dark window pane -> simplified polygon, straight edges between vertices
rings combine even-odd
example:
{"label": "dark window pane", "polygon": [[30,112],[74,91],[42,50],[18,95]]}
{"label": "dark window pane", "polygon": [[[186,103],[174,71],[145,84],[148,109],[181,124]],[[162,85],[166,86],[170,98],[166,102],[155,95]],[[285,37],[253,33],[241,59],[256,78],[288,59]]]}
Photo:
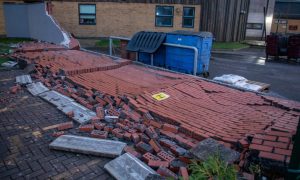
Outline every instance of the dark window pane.
{"label": "dark window pane", "polygon": [[172,26],[173,24],[173,17],[156,17],[156,26]]}
{"label": "dark window pane", "polygon": [[195,17],[194,16],[194,8],[186,7],[184,7],[183,10],[183,16]]}
{"label": "dark window pane", "polygon": [[263,24],[261,23],[247,23],[246,27],[248,28],[246,29],[254,29],[261,30],[263,26]]}
{"label": "dark window pane", "polygon": [[96,23],[95,20],[95,15],[80,15],[80,24],[95,24]]}
{"label": "dark window pane", "polygon": [[156,9],[156,16],[173,16],[173,7],[161,6],[157,6]]}
{"label": "dark window pane", "polygon": [[193,27],[194,25],[194,19],[192,18],[184,18],[183,21],[183,27]]}

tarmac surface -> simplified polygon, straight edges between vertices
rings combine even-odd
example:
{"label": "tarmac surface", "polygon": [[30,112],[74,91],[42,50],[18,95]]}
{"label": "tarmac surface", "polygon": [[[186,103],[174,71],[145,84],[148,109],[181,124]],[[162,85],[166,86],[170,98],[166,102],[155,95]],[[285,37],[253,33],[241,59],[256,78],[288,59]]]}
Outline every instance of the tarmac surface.
{"label": "tarmac surface", "polygon": [[300,63],[293,62],[289,62],[285,59],[275,60],[270,58],[267,62],[265,58],[265,53],[263,48],[248,48],[241,50],[237,51],[233,51],[213,52],[212,57],[210,64],[209,71],[210,75],[209,79],[213,79],[214,77],[223,75],[224,74],[233,74],[242,76],[249,80],[261,82],[266,83],[271,85],[270,90],[270,94],[280,97],[286,98],[292,100],[300,101]]}

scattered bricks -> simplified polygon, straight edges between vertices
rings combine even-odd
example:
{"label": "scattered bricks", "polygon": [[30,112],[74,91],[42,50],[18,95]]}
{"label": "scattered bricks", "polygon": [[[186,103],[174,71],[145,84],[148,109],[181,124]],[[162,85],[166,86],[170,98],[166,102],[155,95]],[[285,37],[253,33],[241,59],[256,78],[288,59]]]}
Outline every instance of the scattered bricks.
{"label": "scattered bricks", "polygon": [[164,167],[168,168],[167,167],[169,166],[169,162],[165,161],[157,160],[149,160],[148,165],[153,168],[157,168],[161,166]]}
{"label": "scattered bricks", "polygon": [[138,131],[142,133],[144,133],[145,129],[146,131],[146,126],[143,124],[138,124],[137,127]]}
{"label": "scattered bricks", "polygon": [[146,131],[145,131],[148,136],[152,139],[157,139],[158,137],[157,133],[156,133],[154,128],[151,126],[147,128]]}
{"label": "scattered bricks", "polygon": [[66,114],[69,118],[73,118],[74,116],[74,112],[72,111],[68,112]]}
{"label": "scattered bricks", "polygon": [[169,138],[173,140],[176,138],[176,134],[174,134],[174,133],[162,130],[160,130],[160,134],[161,134],[168,137]]}
{"label": "scattered bricks", "polygon": [[59,131],[73,128],[73,122],[71,121],[69,122],[58,124],[57,128]]}
{"label": "scattered bricks", "polygon": [[129,117],[132,121],[136,122],[140,122],[140,120],[141,116],[136,112],[135,111],[131,112],[131,113]]}
{"label": "scattered bricks", "polygon": [[184,155],[187,151],[187,150],[177,145],[172,146],[170,147],[170,151],[175,155],[177,156],[181,156]]}
{"label": "scattered bricks", "polygon": [[132,133],[131,136],[132,141],[136,144],[137,143],[140,141],[140,138],[138,134],[136,133]]}
{"label": "scattered bricks", "polygon": [[157,154],[159,152],[162,151],[162,147],[160,145],[156,140],[152,139],[149,141],[150,146],[151,146]]}
{"label": "scattered bricks", "polygon": [[102,107],[106,105],[107,103],[102,99],[98,96],[97,95],[95,99],[99,104],[100,102],[100,104]]}
{"label": "scattered bricks", "polygon": [[103,100],[109,104],[113,104],[114,102],[114,100],[110,97],[106,95]]}
{"label": "scattered bricks", "polygon": [[288,146],[288,144],[287,143],[277,142],[268,141],[264,141],[263,145],[275,147],[280,148],[286,149]]}
{"label": "scattered bricks", "polygon": [[84,104],[85,106],[86,107],[91,110],[93,110],[93,105],[88,103],[88,102]]}
{"label": "scattered bricks", "polygon": [[113,132],[111,131],[115,128],[111,125],[108,125],[104,127],[104,131],[111,132]]}
{"label": "scattered bricks", "polygon": [[255,144],[251,144],[249,148],[250,149],[252,149],[262,151],[271,152],[273,148],[273,147],[261,145]]}
{"label": "scattered bricks", "polygon": [[157,155],[158,157],[166,161],[171,162],[176,158],[164,151],[160,151]]}
{"label": "scattered bricks", "polygon": [[10,88],[10,93],[12,94],[16,94],[20,89],[21,91],[21,86],[20,85],[16,85]]}
{"label": "scattered bricks", "polygon": [[140,159],[142,158],[142,156],[139,152],[135,151],[132,147],[128,146],[127,145],[124,149],[125,152],[128,153],[129,153],[136,157]]}
{"label": "scattered bricks", "polygon": [[163,130],[166,131],[174,133],[178,133],[178,127],[170,124],[165,123],[163,126]]}
{"label": "scattered bricks", "polygon": [[97,138],[106,139],[108,135],[108,132],[99,130],[94,130],[91,132],[91,136],[95,138]]}
{"label": "scattered bricks", "polygon": [[289,143],[290,139],[287,137],[280,137],[279,136],[278,141],[286,143]]}
{"label": "scattered bricks", "polygon": [[184,147],[187,148],[191,148],[195,146],[195,144],[186,139],[185,139],[182,137],[178,135],[176,135],[176,138],[175,138],[179,145]]}
{"label": "scattered bricks", "polygon": [[270,159],[278,161],[283,162],[285,158],[284,155],[277,154],[273,153],[265,152],[261,151],[259,154],[259,157],[263,158]]}
{"label": "scattered bricks", "polygon": [[162,176],[175,179],[178,179],[177,175],[170,170],[162,166],[158,168],[157,173],[161,175]]}
{"label": "scattered bricks", "polygon": [[107,112],[109,115],[114,116],[119,116],[120,114],[118,111],[113,108],[110,108]]}
{"label": "scattered bricks", "polygon": [[116,123],[116,127],[121,128],[119,129],[124,129],[125,127],[125,125],[120,123]]}
{"label": "scattered bricks", "polygon": [[127,141],[131,141],[131,133],[125,132],[124,135],[124,139]]}
{"label": "scattered bricks", "polygon": [[280,154],[283,155],[291,156],[292,152],[292,150],[281,149],[279,148],[275,148],[274,153]]}
{"label": "scattered bricks", "polygon": [[180,160],[185,163],[188,164],[190,164],[192,162],[191,159],[185,156],[179,156],[179,160]]}
{"label": "scattered bricks", "polygon": [[143,154],[148,152],[152,153],[153,151],[152,147],[149,145],[143,142],[138,142],[140,143],[136,144],[136,148],[142,153],[143,153]]}
{"label": "scattered bricks", "polygon": [[57,131],[59,132],[55,132],[51,135],[54,137],[58,137],[62,135],[64,135],[65,132],[63,131]]}
{"label": "scattered bricks", "polygon": [[160,158],[148,152],[146,153],[142,156],[142,159],[147,163],[151,160],[155,161],[159,161],[160,159]]}
{"label": "scattered bricks", "polygon": [[112,130],[112,134],[113,134],[118,138],[122,139],[124,134],[122,130],[118,128],[116,128]]}
{"label": "scattered bricks", "polygon": [[95,123],[94,125],[96,129],[100,130],[104,129],[104,128],[106,124],[104,123],[103,123],[97,122],[99,123]]}
{"label": "scattered bricks", "polygon": [[93,124],[98,123],[102,120],[98,117],[96,116],[91,118],[91,123]]}
{"label": "scattered bricks", "polygon": [[83,132],[90,132],[94,129],[94,125],[92,124],[88,124],[86,125],[81,125],[79,126],[79,130]]}
{"label": "scattered bricks", "polygon": [[173,141],[167,139],[161,138],[160,140],[159,138],[159,143],[163,146],[168,148],[172,148],[171,147],[177,144]]}
{"label": "scattered bricks", "polygon": [[101,107],[97,107],[96,110],[96,114],[100,119],[104,119],[105,115],[104,109]]}
{"label": "scattered bricks", "polygon": [[155,127],[160,129],[162,126],[162,124],[161,123],[154,120],[151,120],[149,124]]}
{"label": "scattered bricks", "polygon": [[242,139],[238,141],[239,145],[243,148],[248,148],[249,146],[249,142],[247,141],[248,140]]}
{"label": "scattered bricks", "polygon": [[136,133],[138,131],[134,129],[129,129],[128,132],[131,133]]}
{"label": "scattered bricks", "polygon": [[154,120],[154,119],[149,112],[145,113],[143,115],[143,120],[148,121]]}
{"label": "scattered bricks", "polygon": [[189,175],[186,167],[180,167],[179,174],[181,177],[182,175],[183,180],[188,180],[189,179]]}
{"label": "scattered bricks", "polygon": [[146,134],[141,134],[141,140],[146,143],[149,143],[150,139]]}

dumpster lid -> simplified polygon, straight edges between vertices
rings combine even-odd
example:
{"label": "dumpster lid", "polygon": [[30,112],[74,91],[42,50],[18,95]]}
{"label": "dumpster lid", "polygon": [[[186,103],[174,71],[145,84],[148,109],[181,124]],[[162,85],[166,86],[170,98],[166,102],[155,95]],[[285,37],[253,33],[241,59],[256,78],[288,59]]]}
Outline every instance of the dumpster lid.
{"label": "dumpster lid", "polygon": [[129,42],[127,46],[127,51],[140,52],[153,53],[157,51],[157,50],[165,40],[166,36],[166,34],[161,32],[150,32],[143,31],[136,33],[133,37]]}
{"label": "dumpster lid", "polygon": [[213,35],[211,32],[200,31],[202,32],[200,32],[188,31],[184,30],[176,30],[178,31],[174,31],[167,34],[177,34],[182,35],[197,36],[206,38],[211,37],[212,39]]}

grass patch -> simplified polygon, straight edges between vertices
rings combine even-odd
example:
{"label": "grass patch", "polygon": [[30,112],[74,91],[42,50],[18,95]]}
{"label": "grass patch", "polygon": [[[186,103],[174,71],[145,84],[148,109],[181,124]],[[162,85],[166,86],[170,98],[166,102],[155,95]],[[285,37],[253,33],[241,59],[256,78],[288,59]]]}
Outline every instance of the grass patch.
{"label": "grass patch", "polygon": [[32,39],[26,38],[0,38],[0,43],[5,44],[14,44],[27,41],[32,41]]}
{"label": "grass patch", "polygon": [[235,49],[245,48],[249,47],[249,45],[238,42],[213,42],[213,47],[211,48],[216,49],[232,50]]}
{"label": "grass patch", "polygon": [[189,167],[189,168],[192,172],[190,178],[193,180],[195,179],[200,180],[214,179],[219,180],[236,180],[237,178],[237,172],[233,166],[225,163],[225,162],[221,160],[219,155],[214,155],[216,156],[211,156],[206,159],[208,160],[198,163],[200,162],[193,162]]}
{"label": "grass patch", "polygon": [[9,61],[10,59],[6,57],[0,57],[0,65],[5,62]]}
{"label": "grass patch", "polygon": [[9,53],[9,52],[11,48],[8,46],[6,46],[0,45],[0,55],[3,54]]}
{"label": "grass patch", "polygon": [[[109,47],[109,40],[107,39],[102,39],[104,40],[100,40],[96,42],[96,46],[101,47]],[[120,46],[120,41],[118,40],[113,40],[113,45],[116,46]]]}

